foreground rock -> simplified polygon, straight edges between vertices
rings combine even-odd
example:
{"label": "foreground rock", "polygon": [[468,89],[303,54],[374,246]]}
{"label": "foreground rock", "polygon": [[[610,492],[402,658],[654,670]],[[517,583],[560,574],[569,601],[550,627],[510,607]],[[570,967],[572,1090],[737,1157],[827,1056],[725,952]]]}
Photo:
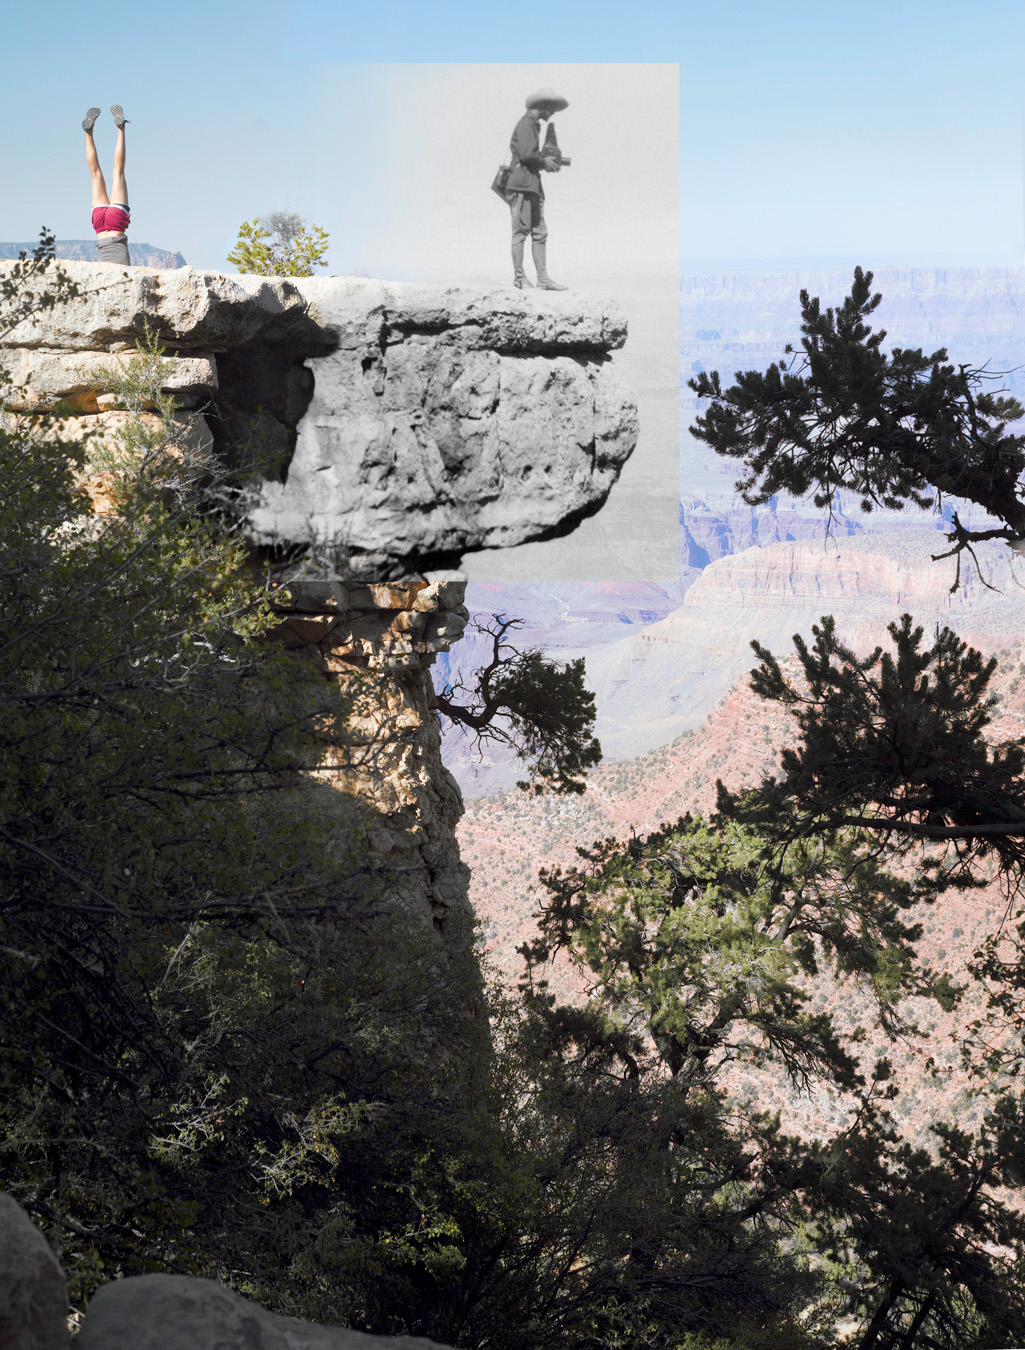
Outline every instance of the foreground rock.
{"label": "foreground rock", "polygon": [[154,1273],[113,1282],[99,1289],[90,1304],[75,1344],[77,1350],[432,1350],[436,1343],[422,1338],[376,1336],[340,1328],[325,1327],[275,1315],[212,1280]]}
{"label": "foreground rock", "polygon": [[49,1245],[24,1212],[10,1196],[0,1193],[0,1345],[5,1350],[65,1350],[68,1344],[66,1283],[63,1271]]}
{"label": "foreground rock", "polygon": [[[273,1314],[215,1281],[167,1274],[152,1274],[114,1281],[100,1288],[91,1300],[74,1344],[77,1350],[431,1350],[437,1343],[422,1338],[376,1336],[337,1327],[325,1327]],[[12,1197],[0,1192],[0,1347],[4,1350],[70,1350],[65,1276],[49,1244]]]}
{"label": "foreground rock", "polygon": [[464,551],[542,540],[567,533],[602,505],[638,439],[636,407],[609,358],[626,339],[625,323],[614,309],[567,295],[389,283],[359,278],[280,279],[70,263],[64,266],[81,289],[77,299],[35,315],[4,336],[2,357],[15,378],[15,406],[49,409],[62,399],[78,413],[103,410],[102,367],[151,332],[174,359],[165,385],[188,406],[203,404],[214,441],[226,456],[258,464],[250,537],[260,545],[311,549],[343,578],[389,580],[426,568],[455,567]]}

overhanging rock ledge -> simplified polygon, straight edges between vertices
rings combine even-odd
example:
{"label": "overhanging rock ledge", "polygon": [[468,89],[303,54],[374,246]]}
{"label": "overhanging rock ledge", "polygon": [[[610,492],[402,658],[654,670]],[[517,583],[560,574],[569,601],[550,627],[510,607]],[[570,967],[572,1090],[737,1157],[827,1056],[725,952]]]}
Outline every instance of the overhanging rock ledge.
{"label": "overhanging rock ledge", "polygon": [[[468,617],[458,563],[464,550],[557,536],[600,507],[637,440],[636,404],[616,375],[613,354],[626,340],[625,322],[613,309],[570,295],[389,283],[357,278],[279,279],[68,262],[61,265],[81,288],[77,299],[36,313],[0,337],[0,362],[14,377],[7,406],[57,413],[68,436],[89,446],[116,433],[126,418],[104,381],[149,330],[168,354],[163,387],[178,401],[191,438],[213,444],[239,467],[254,457],[266,467],[250,481],[256,503],[250,520],[254,543],[281,557],[291,597],[279,637],[297,659],[312,661],[348,688],[370,678],[377,699],[374,712],[351,725],[349,753],[331,780],[362,808],[387,893],[456,960],[470,961],[470,902],[454,831],[463,807],[458,787],[443,765],[431,666],[461,635]],[[103,483],[85,480],[96,503]],[[0,261],[1,280],[15,264]]]}
{"label": "overhanging rock ledge", "polygon": [[[69,263],[65,267],[82,289],[78,299],[32,318],[3,338],[24,406],[44,406],[47,399],[83,397],[82,371],[89,358],[129,351],[148,326],[181,368],[176,385],[203,414],[217,443],[229,456],[244,453],[264,466],[249,524],[253,543],[316,552],[340,579],[391,580],[428,568],[457,566],[462,552],[559,536],[601,507],[638,438],[636,406],[610,358],[626,339],[626,324],[614,307],[564,293],[524,292],[341,278],[281,279]],[[70,388],[59,388],[62,363]]]}

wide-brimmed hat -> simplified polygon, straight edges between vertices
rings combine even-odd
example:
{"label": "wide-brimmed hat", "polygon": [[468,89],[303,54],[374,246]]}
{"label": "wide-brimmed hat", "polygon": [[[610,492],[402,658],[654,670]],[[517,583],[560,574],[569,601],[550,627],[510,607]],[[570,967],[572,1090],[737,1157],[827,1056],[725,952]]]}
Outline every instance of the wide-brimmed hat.
{"label": "wide-brimmed hat", "polygon": [[540,89],[526,99],[525,105],[528,110],[542,106],[549,107],[554,113],[568,108],[568,100],[558,95],[550,88],[545,87]]}

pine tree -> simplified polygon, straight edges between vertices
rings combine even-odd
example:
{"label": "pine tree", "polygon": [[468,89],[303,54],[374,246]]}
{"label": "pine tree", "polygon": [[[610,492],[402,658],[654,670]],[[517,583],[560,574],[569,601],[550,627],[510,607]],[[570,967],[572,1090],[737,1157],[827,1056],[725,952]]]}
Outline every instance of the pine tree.
{"label": "pine tree", "polygon": [[719,454],[742,460],[747,473],[737,485],[745,501],[759,505],[782,491],[801,498],[812,492],[816,505],[831,509],[841,489],[858,495],[864,512],[879,506],[897,510],[910,501],[923,508],[948,496],[976,503],[1003,523],[991,529],[967,530],[955,515],[951,541],[958,555],[976,541],[1001,537],[1018,549],[1025,537],[1025,492],[1020,481],[1025,464],[1025,437],[1007,431],[1008,424],[1025,415],[1018,401],[985,391],[986,371],[950,363],[945,348],[927,355],[920,349],[883,349],[885,330],[873,331],[866,321],[883,297],[871,294],[872,273],[858,267],[850,293],[839,308],[822,310],[820,301],[801,290],[802,338],[800,356],[788,344],[785,357],[765,371],[737,372],[735,385],[724,389],[717,371],[688,381],[697,396],[710,402],[690,430]]}

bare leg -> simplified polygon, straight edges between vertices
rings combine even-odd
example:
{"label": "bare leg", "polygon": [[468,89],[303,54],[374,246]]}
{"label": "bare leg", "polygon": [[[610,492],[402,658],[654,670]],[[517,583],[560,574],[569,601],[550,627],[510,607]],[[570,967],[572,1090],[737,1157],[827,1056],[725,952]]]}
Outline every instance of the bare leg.
{"label": "bare leg", "polygon": [[87,163],[92,179],[92,207],[109,205],[109,199],[103,174],[99,162],[92,131],[86,131],[86,153]]}
{"label": "bare leg", "polygon": [[129,207],[129,202],[125,177],[125,169],[126,151],[124,126],[118,129],[114,162],[113,203]]}

